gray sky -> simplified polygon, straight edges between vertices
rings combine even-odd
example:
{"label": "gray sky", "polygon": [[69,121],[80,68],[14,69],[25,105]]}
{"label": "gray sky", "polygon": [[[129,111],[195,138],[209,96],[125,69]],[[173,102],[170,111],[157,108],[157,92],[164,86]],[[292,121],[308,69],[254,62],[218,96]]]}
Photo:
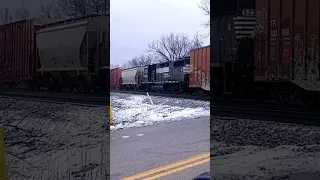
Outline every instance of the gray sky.
{"label": "gray sky", "polygon": [[[172,32],[177,33],[186,33],[191,39],[197,30],[202,34],[207,34],[208,30],[204,28],[203,24],[207,21],[207,17],[203,15],[204,13],[197,7],[201,0],[120,0],[111,0],[111,26],[111,64],[117,64],[121,65],[125,62],[132,59],[134,56],[138,56],[145,53],[148,43],[159,39],[161,35]],[[40,4],[46,4],[51,3],[51,0],[24,0],[25,6],[30,10],[31,16],[36,17],[41,15]],[[21,0],[6,0],[0,3],[0,8],[9,8],[13,10],[17,9],[20,5]],[[205,41],[204,45],[208,45],[210,41],[208,37]]]}
{"label": "gray sky", "polygon": [[[51,0],[23,0],[25,7],[29,10],[32,17],[36,17],[40,16],[41,12],[40,4],[46,4],[51,3]],[[22,1],[20,0],[1,0],[0,4],[0,8],[10,8],[13,12],[20,7]]]}
{"label": "gray sky", "polygon": [[[161,35],[172,32],[177,33],[186,33],[191,39],[198,30],[200,34],[207,34],[208,30],[204,28],[203,24],[207,21],[207,18],[198,6],[201,0],[122,0],[111,0],[110,9],[111,7],[111,23],[110,21],[111,30],[110,34],[111,38],[110,45],[111,43],[111,64],[117,64],[121,65],[135,56],[138,56],[145,53],[148,43],[159,39]],[[209,37],[205,39],[204,45],[208,45],[210,41]]]}

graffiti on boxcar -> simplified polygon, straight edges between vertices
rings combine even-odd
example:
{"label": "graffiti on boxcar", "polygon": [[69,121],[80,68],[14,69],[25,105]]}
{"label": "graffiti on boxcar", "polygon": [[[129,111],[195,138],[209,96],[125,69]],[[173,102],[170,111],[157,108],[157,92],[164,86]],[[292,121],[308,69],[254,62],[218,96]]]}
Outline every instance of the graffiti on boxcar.
{"label": "graffiti on boxcar", "polygon": [[205,74],[203,71],[202,74],[201,85],[202,89],[204,89],[208,91],[210,91],[210,74]]}
{"label": "graffiti on boxcar", "polygon": [[[262,70],[261,74],[263,77],[263,79],[267,79],[268,75],[267,65],[265,65],[266,63],[266,58],[265,54],[262,53],[263,48],[266,41],[267,36],[268,18],[268,14],[265,8],[263,8],[256,11],[256,19],[255,36],[256,40],[260,41],[260,45],[259,49],[256,53],[257,62],[259,62],[260,63],[259,68],[262,67],[261,72]],[[263,67],[260,65],[263,64]]]}
{"label": "graffiti on boxcar", "polygon": [[310,48],[308,48],[307,65],[308,82],[307,84],[312,87],[317,86],[314,88],[318,88],[319,84],[319,72],[318,68],[319,62],[319,49],[318,36],[316,35],[310,35]]}
{"label": "graffiti on boxcar", "polygon": [[296,33],[294,36],[293,43],[293,57],[291,65],[292,69],[291,78],[293,82],[301,86],[302,86],[304,78],[305,70],[305,66],[304,62],[305,56],[304,44],[302,40],[302,37],[300,33]]}
{"label": "graffiti on boxcar", "polygon": [[267,12],[265,8],[263,8],[261,9],[256,11],[256,22],[255,33],[261,35],[265,35],[266,31],[266,28],[268,20],[268,16]]}
{"label": "graffiti on boxcar", "polygon": [[320,90],[319,73],[319,43],[318,36],[316,35],[309,35],[309,45],[307,49],[307,51],[305,51],[305,46],[303,42],[302,37],[300,33],[296,33],[294,37],[294,42],[293,46],[294,50],[294,55],[292,61],[292,67],[291,65],[292,70],[291,77],[293,82],[301,87],[302,87],[309,90]]}

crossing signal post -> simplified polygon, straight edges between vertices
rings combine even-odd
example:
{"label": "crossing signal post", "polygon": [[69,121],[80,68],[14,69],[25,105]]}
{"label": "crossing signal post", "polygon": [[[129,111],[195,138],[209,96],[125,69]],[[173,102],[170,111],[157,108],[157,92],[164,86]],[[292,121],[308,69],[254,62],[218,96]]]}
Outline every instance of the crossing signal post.
{"label": "crossing signal post", "polygon": [[7,180],[8,178],[8,172],[6,160],[5,146],[4,141],[4,135],[3,126],[0,125],[0,180]]}
{"label": "crossing signal post", "polygon": [[115,124],[113,122],[112,107],[112,103],[110,101],[110,125],[111,125]]}

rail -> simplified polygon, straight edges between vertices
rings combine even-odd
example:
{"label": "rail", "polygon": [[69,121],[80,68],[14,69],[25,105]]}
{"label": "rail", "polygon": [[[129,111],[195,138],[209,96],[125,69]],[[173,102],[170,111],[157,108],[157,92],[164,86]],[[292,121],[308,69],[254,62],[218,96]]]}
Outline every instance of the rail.
{"label": "rail", "polygon": [[262,104],[250,102],[245,102],[239,103],[231,102],[227,103],[222,101],[218,101],[211,104],[211,111],[214,112],[212,117],[238,118],[249,119],[253,120],[266,121],[272,121],[288,123],[294,123],[299,124],[319,126],[320,124],[320,113],[315,110],[317,109],[299,108],[291,108],[277,107],[276,104]]}
{"label": "rail", "polygon": [[58,103],[67,103],[76,105],[95,106],[109,106],[110,98],[109,96],[101,94],[98,97],[91,94],[84,94],[86,93],[81,94],[63,93],[64,92],[59,93],[39,92],[34,92],[31,91],[27,92],[0,92],[0,97],[3,98],[11,98],[23,100],[32,100],[49,102]]}
{"label": "rail", "polygon": [[[183,93],[178,93],[154,92],[148,92],[150,96],[160,96],[176,98],[189,99],[199,100],[206,101],[210,101],[210,96],[208,95],[199,95]],[[114,90],[110,90],[110,92],[119,93],[135,94],[142,95],[146,95],[147,92],[144,91],[130,91]]]}

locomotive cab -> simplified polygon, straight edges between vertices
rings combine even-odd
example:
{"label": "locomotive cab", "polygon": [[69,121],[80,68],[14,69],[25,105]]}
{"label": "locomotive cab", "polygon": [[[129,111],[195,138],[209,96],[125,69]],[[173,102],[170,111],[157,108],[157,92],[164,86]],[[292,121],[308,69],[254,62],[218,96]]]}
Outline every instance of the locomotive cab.
{"label": "locomotive cab", "polygon": [[247,97],[252,95],[253,79],[253,34],[255,26],[255,0],[225,0],[223,1],[215,0],[212,2],[213,12],[213,16],[211,19],[214,29],[212,29],[214,42],[218,46],[213,46],[211,62],[211,67],[213,74],[214,87],[213,91],[213,95],[229,98]]}

